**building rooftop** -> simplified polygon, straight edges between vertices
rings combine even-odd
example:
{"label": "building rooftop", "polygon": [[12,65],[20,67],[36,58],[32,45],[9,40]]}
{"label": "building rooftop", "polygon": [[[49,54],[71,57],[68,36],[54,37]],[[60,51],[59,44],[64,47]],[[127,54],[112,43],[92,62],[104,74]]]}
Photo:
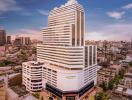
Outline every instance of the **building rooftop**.
{"label": "building rooftop", "polygon": [[115,90],[122,92],[123,90],[123,88],[121,87],[119,87]]}
{"label": "building rooftop", "polygon": [[123,76],[126,78],[132,78],[132,73],[127,73]]}
{"label": "building rooftop", "polygon": [[114,65],[110,66],[110,68],[115,68],[113,69],[120,70],[121,69],[121,65]]}
{"label": "building rooftop", "polygon": [[27,64],[33,66],[39,66],[44,64],[45,63],[41,63],[36,61],[31,61],[27,62],[24,62],[24,64]]}
{"label": "building rooftop", "polygon": [[75,0],[69,0],[66,5],[70,5],[72,4],[79,3]]}
{"label": "building rooftop", "polygon": [[[14,94],[20,97],[25,95],[29,93],[27,92],[25,86],[21,85],[23,86],[12,86],[10,90],[10,91],[14,91],[11,93],[15,93]],[[30,99],[29,98],[29,100],[30,100]]]}
{"label": "building rooftop", "polygon": [[17,98],[18,96],[19,95],[15,93],[12,89],[8,88],[7,91],[10,96],[14,98]]}
{"label": "building rooftop", "polygon": [[22,73],[15,73],[8,75],[9,78],[13,78],[15,76],[20,74]]}
{"label": "building rooftop", "polygon": [[109,77],[110,78],[114,77],[116,73],[116,69],[114,68],[109,68],[111,67],[107,68],[103,68],[98,71],[98,74],[103,75],[105,76],[103,77]]}
{"label": "building rooftop", "polygon": [[132,89],[127,89],[126,92],[126,94],[131,95],[132,95]]}
{"label": "building rooftop", "polygon": [[35,96],[30,95],[28,95],[22,100],[39,100],[34,97]]}
{"label": "building rooftop", "polygon": [[129,95],[132,96],[132,89],[128,88],[121,87],[117,87],[117,90],[116,88],[115,92],[121,94],[119,93],[123,94],[122,93],[127,96]]}

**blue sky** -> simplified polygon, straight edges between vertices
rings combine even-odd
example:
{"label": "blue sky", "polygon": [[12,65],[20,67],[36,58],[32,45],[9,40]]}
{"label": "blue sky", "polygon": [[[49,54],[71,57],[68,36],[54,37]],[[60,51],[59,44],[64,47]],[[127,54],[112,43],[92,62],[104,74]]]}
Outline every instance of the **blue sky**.
{"label": "blue sky", "polygon": [[[113,40],[129,40],[132,35],[132,0],[76,0],[83,6],[85,10],[86,28],[86,39],[93,40],[106,40],[104,39]],[[0,27],[5,29],[9,35],[25,35],[30,36],[34,38],[40,39],[40,37],[42,37],[41,33],[41,29],[47,25],[47,20],[49,11],[53,9],[54,7],[58,7],[63,4],[67,2],[69,0],[0,0]]]}

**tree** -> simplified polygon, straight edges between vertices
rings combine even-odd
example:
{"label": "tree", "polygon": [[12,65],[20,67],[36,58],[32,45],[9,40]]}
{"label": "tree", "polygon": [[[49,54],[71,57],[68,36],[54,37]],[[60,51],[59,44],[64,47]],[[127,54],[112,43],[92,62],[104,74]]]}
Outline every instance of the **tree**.
{"label": "tree", "polygon": [[2,60],[1,62],[0,60],[0,67],[7,66],[7,65],[11,65],[16,64],[14,62],[6,60]]}
{"label": "tree", "polygon": [[40,93],[36,92],[32,94],[33,96],[39,99]]}
{"label": "tree", "polygon": [[89,100],[95,100],[94,97],[95,96],[91,96],[90,95]]}
{"label": "tree", "polygon": [[130,67],[132,67],[132,60],[129,64]]}
{"label": "tree", "polygon": [[0,67],[1,67],[5,66],[5,62],[4,64],[3,61],[0,61]]}
{"label": "tree", "polygon": [[112,90],[114,85],[114,81],[112,80],[111,80],[108,85],[108,89]]}
{"label": "tree", "polygon": [[120,79],[123,79],[124,75],[124,71],[122,70],[118,72],[120,73],[114,77],[115,78],[111,80],[108,85],[108,89],[112,90],[114,85],[120,84],[119,83]]}
{"label": "tree", "polygon": [[109,100],[108,94],[105,92],[100,92],[98,93],[97,93],[96,97],[95,95],[95,100]]}
{"label": "tree", "polygon": [[124,70],[120,70],[122,71],[119,71],[119,75],[121,79],[123,79],[125,71],[124,73]]}
{"label": "tree", "polygon": [[104,81],[101,86],[103,89],[103,91],[107,91],[107,85]]}
{"label": "tree", "polygon": [[25,61],[29,58],[28,57],[26,53],[26,51],[22,50],[21,49],[21,53],[17,55],[18,58],[24,62]]}

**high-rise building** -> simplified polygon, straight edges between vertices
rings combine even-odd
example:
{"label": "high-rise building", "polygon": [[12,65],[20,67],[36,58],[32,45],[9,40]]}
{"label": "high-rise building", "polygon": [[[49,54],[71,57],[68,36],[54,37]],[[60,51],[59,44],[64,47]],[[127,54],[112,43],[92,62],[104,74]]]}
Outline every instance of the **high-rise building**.
{"label": "high-rise building", "polygon": [[84,97],[84,95],[92,89],[92,88],[96,83],[96,79],[97,71],[96,73],[97,57],[97,48],[95,45],[91,45],[85,46],[84,42],[85,24],[85,15],[83,7],[75,0],[70,0],[65,4],[58,8],[54,8],[50,13],[48,17],[48,25],[47,27],[43,29],[43,44],[37,46],[37,60],[44,63],[42,70],[42,85],[50,94],[54,95],[63,100],[79,100]]}
{"label": "high-rise building", "polygon": [[0,28],[0,46],[6,44],[6,31],[2,29],[2,31]]}
{"label": "high-rise building", "polygon": [[18,46],[29,45],[31,44],[31,42],[30,37],[21,37],[18,36],[15,38],[14,45]]}
{"label": "high-rise building", "polygon": [[[42,67],[41,69],[39,65],[34,67],[31,64],[31,62],[23,63],[23,83],[28,91],[32,92],[36,91],[41,88],[41,86],[36,83],[36,86],[34,82],[39,82],[40,85],[42,82],[42,88],[48,93],[50,97],[59,98],[59,100],[82,100],[86,95],[88,93],[91,91],[96,83],[97,73],[97,67],[96,69],[97,61],[97,47],[94,45],[87,45],[87,47],[84,43],[85,23],[85,15],[83,7],[75,0],[70,0],[65,4],[58,8],[54,8],[50,13],[48,19],[48,25],[47,27],[43,29],[43,44],[39,44],[37,47],[37,62],[43,63]],[[44,100],[47,100],[46,96],[43,96]],[[36,76],[41,77],[42,80],[38,80],[40,79]],[[35,85],[35,87],[32,91],[32,89]],[[37,70],[32,70],[32,69],[36,69]]]}
{"label": "high-rise building", "polygon": [[31,43],[30,37],[24,37],[23,44],[28,45],[32,44]]}
{"label": "high-rise building", "polygon": [[7,44],[11,44],[11,36],[7,36],[7,41],[6,42]]}

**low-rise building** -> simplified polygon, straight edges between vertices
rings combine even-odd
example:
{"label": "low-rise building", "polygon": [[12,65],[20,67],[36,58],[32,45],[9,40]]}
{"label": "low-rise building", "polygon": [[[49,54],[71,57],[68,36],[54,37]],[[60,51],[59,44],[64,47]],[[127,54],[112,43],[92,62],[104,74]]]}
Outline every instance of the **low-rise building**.
{"label": "low-rise building", "polygon": [[124,85],[129,88],[132,88],[132,73],[126,73],[124,76]]}
{"label": "low-rise building", "polygon": [[126,88],[123,86],[119,86],[113,91],[114,95],[115,93],[116,95],[122,97],[120,96],[125,97],[126,97],[126,100],[132,100],[132,89],[128,88]]}
{"label": "low-rise building", "polygon": [[115,75],[115,73],[114,73],[108,69],[106,71],[106,68],[102,68],[102,69],[98,71],[97,76],[97,83],[100,85],[104,83],[107,85],[108,85],[109,81],[113,79]]}
{"label": "low-rise building", "polygon": [[23,70],[22,75],[23,73],[22,77],[23,85],[27,86],[26,87],[26,90],[32,92],[36,92],[42,90],[42,66],[43,64],[38,62],[32,61],[28,61],[30,62],[24,62],[22,65],[22,72]]}
{"label": "low-rise building", "polygon": [[126,56],[126,60],[132,61],[132,54],[127,54]]}
{"label": "low-rise building", "polygon": [[117,75],[121,69],[122,68],[121,65],[112,65],[109,67],[113,69],[113,70],[116,74]]}
{"label": "low-rise building", "polygon": [[114,79],[115,75],[117,75],[120,70],[121,67],[118,65],[112,65],[112,66],[105,68],[100,69],[97,73],[97,83],[100,85],[104,83],[108,86],[109,82],[113,79]]}
{"label": "low-rise building", "polygon": [[126,59],[120,61],[120,62],[123,68],[124,66],[125,68],[128,67],[130,62],[132,62],[132,54],[128,54],[126,57]]}
{"label": "low-rise building", "polygon": [[116,95],[122,97],[120,96],[128,98],[126,99],[128,100],[132,100],[132,69],[130,68],[127,69],[129,70],[125,72],[127,73],[125,73],[123,78],[118,85],[117,88],[113,89],[113,93],[116,94]]}

